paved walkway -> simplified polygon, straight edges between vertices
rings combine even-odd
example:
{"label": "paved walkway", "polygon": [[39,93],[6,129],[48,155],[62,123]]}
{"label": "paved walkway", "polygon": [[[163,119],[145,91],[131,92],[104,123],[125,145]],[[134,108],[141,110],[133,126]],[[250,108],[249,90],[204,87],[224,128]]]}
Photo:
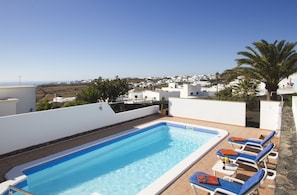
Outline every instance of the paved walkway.
{"label": "paved walkway", "polygon": [[275,195],[297,195],[297,167],[296,169],[297,163],[297,135],[291,107],[283,107],[282,119],[281,134],[280,139],[279,156],[277,170],[276,184]]}

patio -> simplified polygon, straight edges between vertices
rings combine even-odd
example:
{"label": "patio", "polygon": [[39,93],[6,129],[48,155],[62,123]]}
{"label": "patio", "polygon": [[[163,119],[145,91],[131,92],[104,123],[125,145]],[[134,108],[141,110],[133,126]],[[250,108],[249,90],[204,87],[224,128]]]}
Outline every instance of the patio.
{"label": "patio", "polygon": [[[115,125],[88,132],[68,139],[64,139],[54,143],[41,145],[38,147],[18,153],[7,156],[3,156],[0,160],[0,182],[5,181],[4,175],[12,168],[18,165],[53,154],[70,148],[102,138],[122,131],[130,129],[138,125],[152,121],[163,120],[188,123],[202,126],[218,128],[228,131],[230,136],[239,136],[247,138],[252,137],[258,137],[261,135],[267,135],[270,131],[261,130],[254,128],[249,128],[245,127],[218,123],[175,117],[162,117],[157,114],[149,116]],[[226,138],[199,161],[197,162],[161,193],[165,195],[180,194],[194,194],[194,193],[187,179],[196,171],[203,171],[212,174],[212,167],[218,160],[215,154],[216,151],[221,148],[231,148],[231,145],[228,143]],[[266,180],[259,190],[259,194],[263,195],[274,194],[275,186],[275,181],[271,180]],[[240,166],[237,172],[237,177],[243,179],[247,179],[247,177],[253,174],[255,170]],[[276,148],[278,148],[278,138],[274,138],[273,142],[277,145]],[[270,165],[275,167],[276,162],[269,161],[273,163]],[[199,190],[199,194],[207,194],[204,192]],[[216,176],[223,177],[219,172]]]}

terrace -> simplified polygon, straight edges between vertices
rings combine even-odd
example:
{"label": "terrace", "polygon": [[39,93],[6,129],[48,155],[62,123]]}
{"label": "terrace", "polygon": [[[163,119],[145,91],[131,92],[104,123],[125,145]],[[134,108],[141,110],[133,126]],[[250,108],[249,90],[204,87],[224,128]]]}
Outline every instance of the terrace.
{"label": "terrace", "polygon": [[[218,122],[210,122],[205,120],[201,120],[172,116],[167,116],[163,117],[158,114],[149,114],[151,115],[141,117],[137,119],[125,121],[114,125],[110,125],[91,131],[85,133],[81,133],[75,136],[71,136],[66,139],[60,139],[56,141],[45,144],[41,144],[36,147],[31,147],[21,152],[11,153],[8,155],[0,155],[0,182],[6,181],[4,177],[7,172],[15,166],[41,158],[86,143],[126,130],[131,129],[148,122],[163,120],[188,123],[202,126],[218,128],[228,131],[230,136],[239,136],[247,138],[252,137],[257,137],[269,134],[269,130],[246,127],[238,125],[227,124]],[[231,146],[227,141],[227,137],[200,160],[198,161],[162,192],[162,194],[194,194],[194,193],[187,179],[196,171],[203,171],[208,173],[212,173],[212,167],[218,160],[215,154],[216,151],[221,148],[230,148]],[[289,193],[295,191],[296,193],[296,187],[294,190],[294,180],[295,178],[287,178],[293,180],[293,181],[289,181],[285,180],[286,174],[290,174],[290,169],[294,170],[287,161],[284,166],[281,161],[271,161],[271,166],[277,167],[277,172],[278,170],[276,181],[266,179],[264,183],[259,190],[259,194],[277,194],[281,192]],[[295,135],[295,128],[292,132],[293,127],[291,113],[284,118],[283,116],[282,129],[285,133],[281,133],[281,137],[275,137],[273,141],[276,145],[280,153],[279,158],[288,159],[287,155],[289,155],[293,147],[289,145],[288,141],[292,140],[290,135]],[[242,179],[246,179],[250,175],[255,171],[246,167],[240,167],[236,176]],[[218,176],[222,177],[222,174],[218,173]],[[206,194],[202,190],[200,194]]]}

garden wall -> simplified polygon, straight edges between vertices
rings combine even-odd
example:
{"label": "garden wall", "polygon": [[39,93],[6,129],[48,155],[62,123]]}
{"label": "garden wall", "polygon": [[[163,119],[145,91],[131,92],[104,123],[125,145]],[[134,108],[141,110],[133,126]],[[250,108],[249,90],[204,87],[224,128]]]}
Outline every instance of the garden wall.
{"label": "garden wall", "polygon": [[260,104],[260,127],[261,129],[274,130],[280,130],[281,126],[282,110],[283,105],[282,102],[276,101],[261,101]]}
{"label": "garden wall", "polygon": [[116,114],[107,103],[103,102],[104,103],[98,103],[51,110],[36,112],[0,117],[0,122],[1,126],[0,133],[0,155],[21,149],[55,140],[91,130],[138,118],[157,113],[159,108],[158,106],[152,106],[128,111]]}
{"label": "garden wall", "polygon": [[[297,96],[292,96],[292,110],[295,123],[296,124],[297,124]],[[297,130],[297,125],[294,126],[296,126],[296,132]]]}
{"label": "garden wall", "polygon": [[246,122],[246,103],[242,102],[219,101],[213,100],[189,99],[173,98],[169,98],[169,115],[174,116],[194,119],[222,123],[243,126],[245,126]]}

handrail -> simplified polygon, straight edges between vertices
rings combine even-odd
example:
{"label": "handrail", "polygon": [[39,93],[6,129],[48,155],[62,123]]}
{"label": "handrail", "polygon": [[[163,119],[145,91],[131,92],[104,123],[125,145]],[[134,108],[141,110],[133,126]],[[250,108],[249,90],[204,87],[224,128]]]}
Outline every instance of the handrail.
{"label": "handrail", "polygon": [[21,193],[25,195],[35,195],[31,193],[24,190],[23,190],[11,185],[10,184],[8,188],[9,190],[9,195],[13,194],[11,192],[11,190]]}

